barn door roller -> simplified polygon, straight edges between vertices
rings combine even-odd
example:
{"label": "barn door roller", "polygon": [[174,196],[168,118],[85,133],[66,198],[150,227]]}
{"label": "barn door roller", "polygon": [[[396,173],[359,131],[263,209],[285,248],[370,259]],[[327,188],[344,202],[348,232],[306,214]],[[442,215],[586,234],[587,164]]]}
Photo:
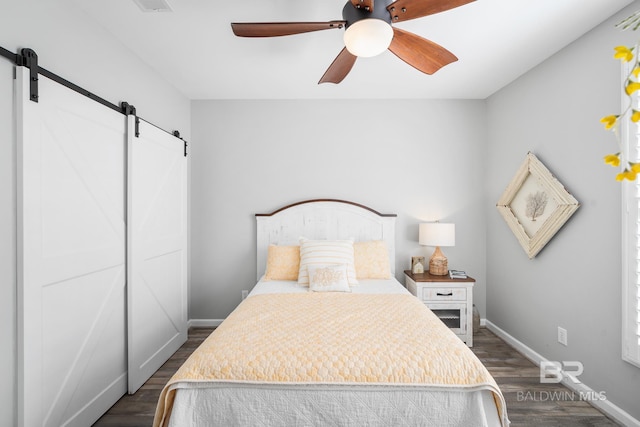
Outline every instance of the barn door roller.
{"label": "barn door roller", "polygon": [[135,137],[139,137],[140,133],[139,130],[139,126],[140,120],[136,113],[136,108],[132,105],[126,102],[121,102],[122,113],[127,116],[132,114],[135,118]]}
{"label": "barn door roller", "polygon": [[16,56],[16,61],[17,65],[26,66],[30,71],[30,100],[37,103],[39,98],[38,91],[38,75],[39,71],[38,62],[38,57],[34,50],[28,48],[24,48],[21,50],[21,54]]}

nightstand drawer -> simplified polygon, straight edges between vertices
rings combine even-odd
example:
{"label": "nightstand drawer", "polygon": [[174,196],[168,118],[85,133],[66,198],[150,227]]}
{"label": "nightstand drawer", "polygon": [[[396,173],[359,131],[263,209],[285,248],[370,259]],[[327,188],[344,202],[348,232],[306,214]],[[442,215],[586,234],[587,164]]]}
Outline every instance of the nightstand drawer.
{"label": "nightstand drawer", "polygon": [[423,288],[422,299],[424,301],[465,301],[467,297],[467,288],[434,288],[426,287]]}

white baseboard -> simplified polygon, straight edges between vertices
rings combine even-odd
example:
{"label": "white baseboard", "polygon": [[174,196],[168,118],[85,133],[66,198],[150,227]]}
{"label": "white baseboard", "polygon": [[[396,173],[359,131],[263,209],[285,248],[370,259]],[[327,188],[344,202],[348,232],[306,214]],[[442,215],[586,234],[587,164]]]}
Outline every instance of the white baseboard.
{"label": "white baseboard", "polygon": [[[544,361],[549,361],[538,353],[497,326],[487,319],[483,319],[487,328],[492,332],[503,340],[512,347],[524,355],[528,359],[538,366]],[[616,421],[625,426],[634,427],[640,427],[640,422],[625,411],[608,400],[588,400],[589,403]],[[566,379],[561,383],[573,391],[589,395],[598,395],[595,391],[583,383],[576,384]]]}
{"label": "white baseboard", "polygon": [[216,327],[220,325],[223,321],[225,319],[190,319],[188,322],[188,326],[189,328],[194,327]]}

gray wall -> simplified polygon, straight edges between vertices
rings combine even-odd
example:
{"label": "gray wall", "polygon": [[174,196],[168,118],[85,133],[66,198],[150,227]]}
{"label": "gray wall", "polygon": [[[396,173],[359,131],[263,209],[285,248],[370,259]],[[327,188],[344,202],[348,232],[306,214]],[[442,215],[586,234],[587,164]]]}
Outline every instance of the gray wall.
{"label": "gray wall", "polygon": [[[60,2],[51,5],[47,2],[27,0],[15,1],[4,1],[0,15],[0,46],[16,53],[19,48],[30,47],[38,53],[41,66],[115,103],[127,101],[135,106],[142,117],[170,130],[179,129],[188,140],[190,136],[190,102],[159,77],[121,44],[92,23],[89,18],[75,9],[62,7]],[[0,57],[0,343],[0,401],[0,426],[10,426],[16,424],[16,337],[15,200],[15,152],[13,94],[13,65],[8,61]]]}
{"label": "gray wall", "polygon": [[442,248],[452,268],[463,269],[477,279],[474,298],[480,311],[484,314],[485,296],[485,241],[484,178],[486,121],[484,101],[197,101],[192,103],[192,130],[193,134],[192,181],[192,231],[191,252],[192,270],[190,319],[223,319],[240,303],[242,289],[251,289],[255,283],[255,213],[269,212],[293,202],[317,198],[334,198],[350,200],[369,206],[381,213],[397,213],[397,278],[403,281],[402,270],[409,267],[411,255],[430,255],[433,249],[418,246],[418,222],[435,220],[450,221],[456,224],[456,247]]}
{"label": "gray wall", "polygon": [[[625,43],[633,44],[640,34],[616,30],[613,25],[640,7],[637,3],[598,27],[488,99],[487,204],[487,319],[550,360],[579,361],[584,364],[584,374],[579,378],[596,391],[605,391],[608,399],[640,420],[640,369],[621,361],[621,293],[620,184],[614,180],[616,170],[602,163],[603,155],[618,151],[614,136],[599,123],[600,117],[620,112],[620,64],[613,57],[613,47]],[[529,260],[495,208],[495,204],[528,151],[532,151],[581,203],[581,207],[535,259]],[[567,328],[568,347],[557,343],[557,326]]]}

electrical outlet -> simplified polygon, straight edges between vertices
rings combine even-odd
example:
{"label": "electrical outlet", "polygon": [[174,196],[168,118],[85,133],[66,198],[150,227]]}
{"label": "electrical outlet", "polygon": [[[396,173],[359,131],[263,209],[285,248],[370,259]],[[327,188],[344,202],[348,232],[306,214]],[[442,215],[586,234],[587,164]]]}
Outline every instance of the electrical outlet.
{"label": "electrical outlet", "polygon": [[246,299],[248,296],[248,290],[242,290],[241,292],[242,300]]}
{"label": "electrical outlet", "polygon": [[566,346],[568,345],[567,342],[567,330],[561,327],[558,327],[558,342]]}

